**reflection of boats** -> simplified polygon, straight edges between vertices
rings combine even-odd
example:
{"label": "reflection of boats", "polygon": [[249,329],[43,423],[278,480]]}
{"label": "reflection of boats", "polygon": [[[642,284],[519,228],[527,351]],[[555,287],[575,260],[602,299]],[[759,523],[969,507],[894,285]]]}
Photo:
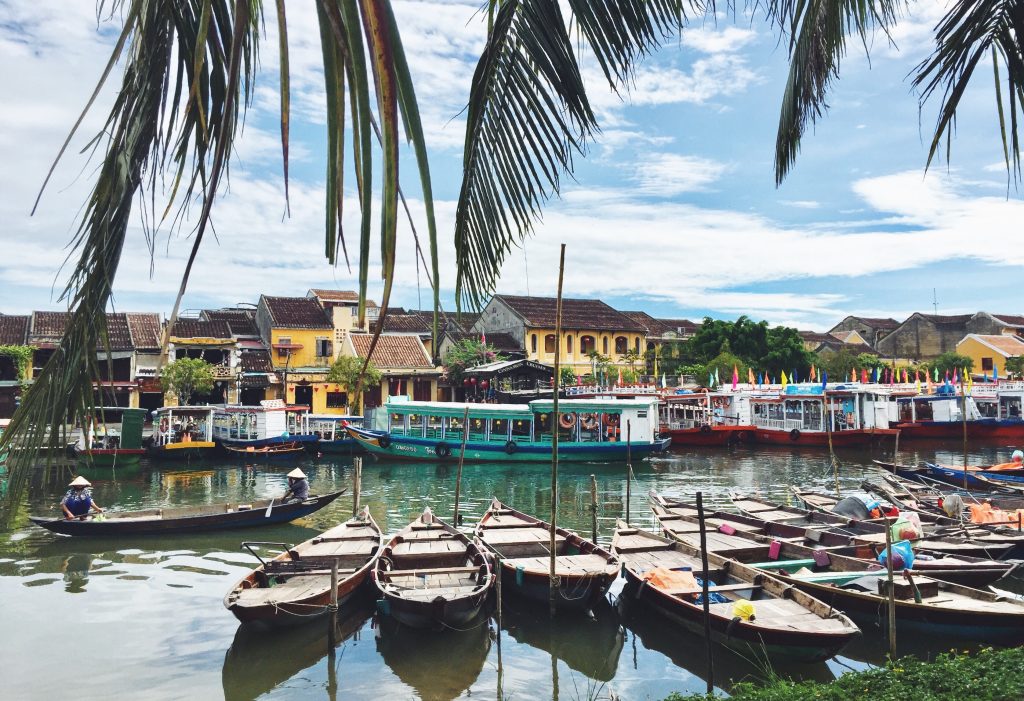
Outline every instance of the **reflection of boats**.
{"label": "reflection of boats", "polygon": [[415,697],[424,701],[450,701],[461,696],[479,677],[489,653],[491,644],[487,619],[481,619],[466,630],[438,632],[413,629],[403,626],[392,617],[382,616],[377,618],[378,631],[377,649],[384,662],[400,680],[415,691]]}
{"label": "reflection of boats", "polygon": [[516,641],[547,652],[561,660],[573,670],[599,682],[610,682],[616,674],[625,638],[624,630],[620,624],[618,612],[604,599],[600,599],[592,608],[593,618],[580,616],[551,618],[546,610],[530,606],[504,605],[502,627]]}
{"label": "reflection of boats", "polygon": [[247,504],[208,504],[176,508],[157,508],[140,511],[110,512],[88,516],[84,520],[30,516],[30,520],[38,526],[59,534],[75,536],[118,536],[151,535],[194,532],[259,526],[288,522],[312,513],[326,506],[343,494],[345,490],[283,503],[268,499]]}
{"label": "reflection of boats", "polygon": [[303,456],[306,450],[300,443],[276,443],[257,447],[252,445],[241,447],[228,445],[224,446],[229,455],[244,460],[282,460],[297,459]]}
{"label": "reflection of boats", "polygon": [[[841,612],[781,581],[731,559],[707,552],[708,567],[710,638],[741,655],[762,655],[772,659],[814,662],[828,660],[860,633],[859,629]],[[613,541],[613,550],[622,560],[627,583],[626,596],[634,596],[670,621],[700,635],[704,630],[704,607],[697,597],[702,596],[702,585],[694,575],[702,569],[699,549],[618,523]]]}
{"label": "reflection of boats", "polygon": [[[706,674],[706,644],[701,634],[681,634],[675,626],[666,626],[664,617],[642,605],[631,596],[620,596],[617,603],[617,610],[635,637],[633,643],[638,639],[643,648],[663,654],[676,666],[703,680]],[[724,648],[714,645],[714,669],[716,686],[729,692],[736,683],[746,681],[766,681],[769,674],[796,680],[811,680],[824,683],[834,680],[835,676],[826,663],[788,663],[784,660],[767,663],[763,656],[741,656],[733,654],[723,654]],[[842,651],[845,656],[849,646]]]}
{"label": "reflection of boats", "polygon": [[[100,420],[89,419],[78,442],[74,446],[74,453],[80,463],[108,467],[137,465],[145,450],[142,445],[142,430],[146,414],[146,410],[117,407],[96,408]],[[120,414],[121,422],[107,421],[108,415],[112,418]]]}
{"label": "reflection of boats", "polygon": [[453,527],[437,519],[428,507],[423,514],[393,537],[381,553],[373,571],[373,580],[383,599],[380,605],[387,613],[406,625],[416,628],[462,628],[478,616],[495,581],[490,556],[479,543]]}
{"label": "reflection of boats", "polygon": [[[297,627],[276,631],[272,637],[246,626],[239,626],[232,643],[225,655],[222,671],[222,682],[225,701],[250,701],[269,692],[298,674],[321,661],[328,653],[327,631],[322,625]],[[369,619],[369,614],[364,607],[353,607],[351,611],[338,612],[336,641],[340,644],[359,633]]]}
{"label": "reflection of boats", "polygon": [[[504,590],[545,604],[549,601],[550,571],[550,524],[537,518],[515,510],[494,499],[476,526],[475,535],[499,557]],[[556,574],[559,578],[556,602],[557,607],[566,610],[587,610],[605,593],[618,574],[619,564],[614,555],[606,549],[563,528],[556,528]]]}
{"label": "reflection of boats", "polygon": [[[270,561],[260,560],[262,564],[236,584],[224,598],[224,605],[242,622],[258,622],[273,626],[301,624],[325,613],[332,600],[332,566],[338,564],[337,604],[342,605],[356,594],[365,581],[381,549],[384,535],[365,507],[359,515],[297,546],[290,547]],[[244,545],[250,548],[254,545],[284,545],[276,543],[249,543]]]}
{"label": "reflection of boats", "polygon": [[158,408],[152,439],[147,451],[150,457],[165,459],[199,459],[216,451],[216,444],[213,439],[213,415],[216,408],[208,406],[175,406]]}

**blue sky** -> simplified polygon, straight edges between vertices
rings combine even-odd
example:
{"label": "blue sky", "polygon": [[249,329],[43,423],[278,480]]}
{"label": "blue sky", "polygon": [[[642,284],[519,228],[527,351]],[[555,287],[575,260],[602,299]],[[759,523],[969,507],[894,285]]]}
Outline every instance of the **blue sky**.
{"label": "blue sky", "polygon": [[[554,294],[558,243],[567,243],[566,295],[601,297],[618,308],[641,309],[666,317],[739,316],[824,330],[849,313],[903,318],[914,311],[931,311],[934,287],[940,313],[1023,311],[1016,282],[1021,268],[1019,192],[1008,196],[988,68],[963,104],[950,167],[940,163],[925,177],[926,143],[935,117],[929,106],[921,115],[907,76],[927,53],[942,4],[925,2],[916,7],[894,34],[897,48],[876,37],[869,64],[853,39],[826,116],[806,138],[793,174],[777,189],[773,175],[774,136],[787,67],[785,51],[762,18],[732,17],[696,24],[641,65],[631,92],[622,99],[606,91],[588,54],[581,60],[603,128],[558,199],[550,202],[533,236],[505,262],[498,292]],[[58,169],[36,217],[27,214],[53,156],[88,96],[110,49],[112,26],[96,23],[92,3],[49,4],[9,0],[0,3],[9,20],[0,24],[0,62],[17,68],[0,76],[5,102],[0,108],[0,207],[5,255],[0,256],[0,313],[59,308],[53,288],[90,181],[91,168],[74,147]],[[264,39],[258,90],[233,167],[231,185],[214,210],[217,239],[206,240],[185,303],[187,308],[255,301],[260,293],[302,295],[308,287],[356,287],[345,266],[331,267],[323,258],[323,96],[315,18],[301,3],[290,7],[293,95],[292,217],[285,220],[276,119],[276,36]],[[475,3],[394,1],[423,110],[441,230],[442,289],[445,306],[451,308],[454,279],[451,233],[461,171],[462,109],[484,34]],[[190,242],[186,232],[161,236],[154,253],[154,275],[140,228],[131,234],[115,287],[116,309],[169,311]],[[430,296],[407,247],[401,258],[394,304],[415,307]],[[80,148],[100,125],[113,93],[106,90],[73,146]],[[403,177],[415,212],[421,212],[415,172],[406,157]],[[347,209],[350,230],[356,225],[354,201]]]}

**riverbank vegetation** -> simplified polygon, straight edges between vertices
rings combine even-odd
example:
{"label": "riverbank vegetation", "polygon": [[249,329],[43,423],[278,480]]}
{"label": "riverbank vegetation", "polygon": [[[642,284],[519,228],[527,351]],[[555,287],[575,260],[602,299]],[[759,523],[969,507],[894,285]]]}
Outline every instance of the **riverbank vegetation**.
{"label": "riverbank vegetation", "polygon": [[[918,701],[1000,701],[1024,697],[1024,674],[1019,673],[1024,663],[1024,648],[996,649],[986,648],[976,654],[958,654],[954,652],[939,655],[934,661],[921,661],[913,657],[901,658],[889,666],[848,673],[827,684],[812,681],[794,682],[775,678],[764,686],[747,682],[738,684],[732,691],[731,701],[846,701],[853,698],[862,698],[874,701],[902,701],[909,698]],[[683,695],[675,692],[663,701],[702,701],[719,697],[701,694]]]}

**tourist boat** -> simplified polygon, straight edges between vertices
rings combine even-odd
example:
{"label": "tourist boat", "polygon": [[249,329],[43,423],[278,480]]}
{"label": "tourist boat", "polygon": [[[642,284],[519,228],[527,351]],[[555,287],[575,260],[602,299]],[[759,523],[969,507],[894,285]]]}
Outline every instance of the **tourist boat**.
{"label": "tourist boat", "polygon": [[[940,385],[932,396],[919,394],[895,397],[898,418],[892,425],[901,431],[901,439],[963,439],[965,428],[969,440],[982,441],[991,440],[1014,441],[1024,440],[1024,422],[1021,417],[1021,400],[1023,392],[1015,383],[1004,388],[988,389],[978,387],[967,398],[956,395],[956,389],[951,385]],[[963,416],[966,408],[966,422]]]}
{"label": "tourist boat", "polygon": [[450,525],[439,521],[428,507],[418,518],[391,538],[380,554],[373,571],[373,579],[383,603],[378,604],[378,609],[409,627],[439,629],[465,627],[480,614],[495,581],[490,556],[480,544]]}
{"label": "tourist boat", "polygon": [[162,535],[201,532],[237,528],[244,528],[289,522],[318,511],[338,498],[345,490],[318,496],[311,496],[307,499],[285,502],[275,499],[241,503],[225,503],[173,508],[158,508],[136,511],[105,511],[80,519],[69,519],[35,516],[28,517],[34,524],[56,533],[72,536],[111,536]]}
{"label": "tourist boat", "polygon": [[301,419],[301,431],[303,435],[312,435],[317,437],[316,451],[323,454],[350,454],[361,449],[360,445],[347,431],[347,426],[361,427],[365,424],[363,417],[359,416],[320,414],[302,414]]}
{"label": "tourist boat", "polygon": [[458,460],[464,442],[463,423],[468,408],[469,434],[465,441],[465,459],[473,461],[535,462],[551,460],[553,429],[559,432],[559,460],[605,462],[639,459],[667,448],[671,440],[656,438],[658,410],[656,400],[560,400],[558,417],[553,416],[553,400],[536,400],[524,405],[442,403],[409,401],[392,396],[384,407],[388,421],[386,431],[376,431],[348,426],[349,434],[371,453],[382,457],[421,460]]}
{"label": "tourist boat", "polygon": [[895,437],[896,431],[874,411],[870,395],[866,392],[840,385],[825,392],[820,385],[788,385],[782,393],[750,393],[749,421],[755,428],[747,440],[759,443],[802,446],[860,446]]}
{"label": "tourist boat", "polygon": [[[715,521],[735,529],[729,537],[718,531],[709,531],[708,550],[774,576],[836,609],[867,625],[884,625],[888,597],[886,569],[877,563],[867,563],[824,550],[805,547],[779,539],[754,540],[742,530],[745,524],[741,521],[730,521],[727,515],[717,514]],[[1024,604],[984,591],[938,579],[916,571],[917,560],[912,575],[898,574],[894,586],[897,633],[922,632],[946,637],[1007,644],[1024,642]],[[661,523],[691,552],[697,550],[693,543],[699,536],[699,527],[695,522],[672,519],[678,509],[666,516],[662,510]],[[761,612],[757,602],[752,601],[759,621]]]}
{"label": "tourist boat", "polygon": [[[803,544],[797,542],[802,536],[794,538],[782,536],[768,527],[741,516],[718,511],[706,512],[705,517],[708,547],[723,556],[743,558],[747,552],[760,553],[764,544],[780,540],[805,549],[805,557],[817,557],[816,552],[826,552],[842,561],[848,570],[873,569],[878,566],[877,556],[884,548],[884,543],[878,546],[865,544],[842,546],[821,547],[813,540]],[[951,556],[921,548],[915,548],[914,572],[934,578],[975,587],[987,586],[1012,573],[1017,567],[1016,563],[964,556]],[[698,511],[694,505],[677,500],[672,500],[652,492],[650,496],[655,516],[666,535],[694,546],[699,543],[699,526]]]}
{"label": "tourist boat", "polygon": [[[382,548],[384,536],[365,506],[360,514],[296,546],[274,543],[243,543],[262,563],[232,587],[224,599],[224,604],[242,623],[259,623],[270,626],[294,625],[309,621],[327,612],[333,598],[331,584],[333,564],[338,563],[337,605],[342,605],[354,596],[366,581]],[[275,545],[284,548],[284,552],[265,562],[252,548],[260,545]]]}
{"label": "tourist boat", "polygon": [[302,458],[307,453],[305,448],[301,443],[294,442],[290,443],[282,443],[270,444],[258,447],[250,445],[245,447],[228,445],[224,446],[229,456],[249,461],[268,460],[290,460]]}
{"label": "tourist boat", "polygon": [[[475,535],[498,559],[504,593],[512,593],[537,602],[547,603],[550,599],[550,524],[514,509],[494,499],[476,526]],[[555,600],[556,607],[561,610],[588,611],[603,596],[618,574],[619,562],[608,550],[565,529],[556,527],[555,563],[558,582]]]}
{"label": "tourist boat", "polygon": [[315,435],[302,433],[302,416],[308,412],[308,407],[287,405],[281,400],[264,400],[257,406],[231,405],[216,407],[213,419],[213,438],[219,444],[225,447],[260,447],[282,443],[297,443],[314,449],[319,437]]}
{"label": "tourist boat", "polygon": [[[769,575],[709,551],[706,555],[708,560],[709,617],[712,640],[741,655],[762,659],[813,662],[830,659],[861,633],[856,625],[841,612]],[[701,552],[683,544],[627,525],[619,521],[613,539],[612,550],[622,561],[629,594],[673,623],[702,636],[705,629],[702,586],[695,578],[702,572]]]}
{"label": "tourist boat", "polygon": [[[767,534],[783,537],[802,537],[807,544],[817,543],[822,546],[843,546],[861,544],[876,546],[884,545],[887,525],[869,520],[857,520],[820,511],[814,511],[777,504],[748,496],[731,494],[732,504],[743,514],[751,518],[760,527],[769,522],[774,525]],[[1014,548],[1013,544],[986,541],[957,535],[958,529],[950,529],[950,535],[926,534],[927,548],[931,551],[948,555],[979,557],[999,560],[1007,557]]]}
{"label": "tourist boat", "polygon": [[161,408],[156,411],[152,438],[146,451],[149,457],[160,459],[174,459],[197,460],[216,451],[217,446],[213,438],[213,431],[215,406],[174,406]]}
{"label": "tourist boat", "polygon": [[143,426],[147,412],[143,409],[117,407],[95,408],[96,416],[87,420],[81,435],[73,447],[74,455],[79,463],[90,466],[103,467],[133,466],[139,464],[140,458],[146,453],[142,441]]}
{"label": "tourist boat", "polygon": [[673,445],[704,446],[725,446],[750,441],[755,426],[740,422],[740,413],[730,409],[732,403],[745,401],[741,395],[729,395],[704,393],[698,394],[671,395],[664,398],[660,408],[660,435],[670,437]]}

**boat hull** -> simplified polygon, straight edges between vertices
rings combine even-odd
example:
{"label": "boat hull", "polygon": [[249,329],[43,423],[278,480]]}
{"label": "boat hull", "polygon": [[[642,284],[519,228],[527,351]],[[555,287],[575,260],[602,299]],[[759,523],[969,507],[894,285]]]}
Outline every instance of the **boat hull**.
{"label": "boat hull", "polygon": [[[1016,474],[1002,474],[997,471],[973,471],[969,469],[966,472],[966,487],[984,490],[991,490],[994,483],[1006,483],[1016,485],[1024,485],[1024,477]],[[926,463],[931,478],[956,486],[963,487],[964,483],[965,470],[930,463]],[[974,472],[985,478],[984,480],[974,478]]]}
{"label": "boat hull", "polygon": [[[563,575],[559,575],[559,585],[556,592],[556,606],[558,610],[582,612],[591,610],[607,591],[616,578],[616,574],[601,573],[593,575],[576,577]],[[547,604],[550,600],[549,577],[532,575],[526,572],[519,573],[514,565],[502,562],[501,569],[503,595],[507,593],[538,603]]]}
{"label": "boat hull", "polygon": [[83,521],[29,517],[35,524],[59,534],[73,536],[107,537],[188,533],[254,527],[288,522],[315,512],[337,499],[345,490],[305,500],[274,505],[269,514],[263,507],[228,512],[167,519],[157,517],[129,519],[109,518],[102,520],[88,519]]}
{"label": "boat hull", "polygon": [[85,466],[104,467],[137,466],[146,451],[142,449],[97,449],[85,450],[75,449],[75,456],[78,463]]}
{"label": "boat hull", "polygon": [[212,441],[195,441],[188,443],[173,443],[157,446],[151,446],[146,452],[148,458],[160,460],[177,460],[192,461],[204,459],[217,451],[217,444]]}
{"label": "boat hull", "polygon": [[[798,446],[828,447],[830,443],[829,433],[821,431],[803,431],[796,429],[790,431],[756,428],[751,434],[749,441],[764,444]],[[885,440],[896,437],[897,432],[892,429],[852,429],[831,433],[831,445],[835,447],[864,446],[881,440]]]}
{"label": "boat hull", "polygon": [[378,607],[399,622],[411,628],[426,629],[458,628],[466,626],[479,616],[488,596],[490,589],[476,595],[455,600],[443,600],[425,603],[413,602],[391,594],[381,594],[383,603],[378,602]]}
{"label": "boat hull", "polygon": [[356,439],[348,438],[330,441],[321,439],[315,446],[315,450],[323,454],[337,454],[346,455],[362,451],[362,447]]}
{"label": "boat hull", "polygon": [[258,448],[283,444],[300,444],[313,450],[319,441],[319,437],[311,434],[299,434],[297,435],[277,436],[268,438],[248,440],[232,439],[218,439],[218,443],[225,447],[241,448],[244,449],[250,447]]}
{"label": "boat hull", "polygon": [[[927,439],[936,440],[951,439],[964,440],[965,423],[961,421],[925,421],[921,422],[900,422],[895,427],[900,430],[901,439]],[[1024,440],[1024,421],[988,420],[966,421],[966,430],[968,439],[977,441],[992,440]]]}
{"label": "boat hull", "polygon": [[[262,626],[272,628],[303,625],[326,616],[331,602],[331,592],[329,588],[317,595],[308,597],[300,601],[284,602],[258,607],[232,605],[226,606],[242,624]],[[339,582],[337,602],[340,608],[363,592],[368,582],[369,568],[361,574]]]}
{"label": "boat hull", "polygon": [[672,445],[695,446],[699,447],[722,446],[750,442],[754,439],[753,434],[756,428],[752,426],[704,426],[692,428],[667,429],[660,432],[662,436],[667,436],[671,438]]}
{"label": "boat hull", "polygon": [[[383,458],[436,462],[458,461],[462,446],[461,442],[407,437],[349,427],[350,434],[368,452]],[[582,443],[559,443],[559,461],[580,462],[614,462],[625,461],[628,454],[631,458],[640,459],[653,453],[665,450],[670,444],[670,439],[666,438],[649,443],[632,443],[628,445],[624,442]],[[464,460],[478,462],[551,462],[551,444],[516,444],[512,449],[507,443],[467,441]]]}

